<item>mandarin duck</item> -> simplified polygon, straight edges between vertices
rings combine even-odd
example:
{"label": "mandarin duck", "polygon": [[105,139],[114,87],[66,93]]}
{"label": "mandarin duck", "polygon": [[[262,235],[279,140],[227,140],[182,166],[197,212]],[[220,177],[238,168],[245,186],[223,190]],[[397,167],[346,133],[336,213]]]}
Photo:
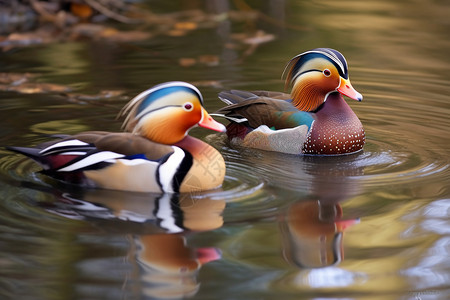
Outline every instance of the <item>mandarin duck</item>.
{"label": "mandarin duck", "polygon": [[232,142],[247,147],[294,154],[315,155],[338,155],[354,153],[362,150],[365,142],[365,134],[361,122],[343,98],[342,94],[361,102],[363,97],[352,86],[349,80],[347,63],[343,55],[335,50],[327,48],[317,48],[298,55],[292,58],[286,66],[282,75],[286,74],[286,87],[292,85],[291,95],[279,92],[257,91],[252,92],[235,90],[219,92],[219,98],[228,105],[211,115],[224,117],[231,121],[227,128],[227,134]]}
{"label": "mandarin duck", "polygon": [[290,206],[285,214],[281,223],[281,233],[283,244],[283,253],[286,260],[294,265],[304,268],[319,268],[340,263],[344,259],[343,246],[343,233],[347,228],[359,223],[360,219],[342,219],[343,212],[340,203],[332,203],[312,200],[314,201],[299,201]]}
{"label": "mandarin duck", "polygon": [[192,85],[184,82],[168,82],[153,87],[141,93],[131,100],[122,110],[119,115],[125,117],[123,127],[127,132],[115,132],[93,131],[81,133],[38,145],[34,148],[8,147],[8,149],[25,155],[39,163],[43,168],[42,173],[63,181],[88,187],[141,192],[172,193],[198,191],[217,188],[223,183],[225,172],[225,164],[222,156],[217,150],[200,140],[187,135],[188,131],[196,125],[221,132],[225,132],[225,126],[215,121],[203,107],[203,99],[199,90]]}
{"label": "mandarin duck", "polygon": [[140,265],[139,272],[140,278],[130,278],[141,283],[144,298],[153,299],[184,299],[192,297],[199,291],[201,284],[198,280],[200,270],[205,264],[221,259],[222,255],[220,249],[209,247],[195,248],[190,246],[186,237],[178,234],[155,234],[151,235],[142,235],[135,238],[135,247],[129,247],[133,249],[129,254],[136,254],[136,261]]}

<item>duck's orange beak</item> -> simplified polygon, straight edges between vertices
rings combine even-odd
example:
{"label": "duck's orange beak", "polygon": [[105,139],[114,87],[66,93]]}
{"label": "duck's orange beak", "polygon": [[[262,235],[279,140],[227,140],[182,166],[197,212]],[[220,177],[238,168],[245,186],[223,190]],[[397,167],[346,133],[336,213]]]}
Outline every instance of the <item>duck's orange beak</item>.
{"label": "duck's orange beak", "polygon": [[363,99],[363,96],[354,89],[351,84],[349,79],[345,79],[341,77],[340,78],[340,84],[338,88],[336,90],[340,93],[349,97],[355,100],[360,101]]}
{"label": "duck's orange beak", "polygon": [[202,118],[200,122],[197,124],[201,127],[209,129],[220,132],[226,132],[226,127],[222,124],[214,120],[202,106]]}

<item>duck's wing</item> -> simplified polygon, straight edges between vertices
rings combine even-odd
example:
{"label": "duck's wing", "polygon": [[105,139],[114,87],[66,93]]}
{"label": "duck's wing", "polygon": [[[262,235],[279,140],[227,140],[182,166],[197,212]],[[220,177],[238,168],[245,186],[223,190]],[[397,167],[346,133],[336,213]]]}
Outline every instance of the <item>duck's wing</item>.
{"label": "duck's wing", "polygon": [[157,144],[139,136],[129,133],[85,132],[55,141],[42,144],[34,148],[12,147],[6,147],[10,150],[27,156],[38,162],[43,168],[43,173],[60,180],[74,184],[78,184],[109,189],[148,192],[178,192],[184,178],[191,168],[193,159],[191,154],[180,147]]}
{"label": "duck's wing", "polygon": [[173,147],[152,142],[140,136],[129,133],[115,133],[96,131],[91,131],[69,136],[59,140],[45,143],[39,145],[34,148],[16,147],[7,147],[7,149],[20,153],[33,159],[43,166],[44,170],[50,170],[63,172],[78,171],[89,169],[102,168],[101,164],[109,164],[115,159],[126,159],[131,160],[139,158],[157,162],[163,159],[174,152]]}
{"label": "duck's wing", "polygon": [[313,118],[311,114],[306,112],[300,111],[291,104],[289,94],[279,92],[257,91],[250,92],[237,90],[219,92],[219,98],[229,106],[220,109],[212,115],[224,117],[232,122],[243,124],[252,128],[256,128],[262,125],[265,125],[276,130],[295,127],[302,125],[311,125]]}
{"label": "duck's wing", "polygon": [[100,151],[109,151],[122,154],[126,156],[145,155],[145,158],[151,160],[158,160],[167,155],[173,152],[173,148],[169,145],[165,145],[153,142],[141,136],[126,132],[113,132],[115,133],[98,131],[92,131],[78,134],[71,137],[94,146]]}

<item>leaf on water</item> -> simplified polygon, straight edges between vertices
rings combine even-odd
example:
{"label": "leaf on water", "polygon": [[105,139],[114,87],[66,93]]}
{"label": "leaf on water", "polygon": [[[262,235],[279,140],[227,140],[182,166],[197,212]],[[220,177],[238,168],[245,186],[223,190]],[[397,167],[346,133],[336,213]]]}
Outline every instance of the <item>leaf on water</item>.
{"label": "leaf on water", "polygon": [[49,93],[60,93],[72,91],[70,87],[55,84],[43,83],[32,83],[28,82],[18,85],[11,85],[5,90],[9,91],[13,91],[18,92],[24,94],[28,94]]}
{"label": "leaf on water", "polygon": [[39,31],[23,33],[12,33],[5,38],[0,42],[0,48],[6,51],[14,48],[31,46],[32,45],[41,44],[51,39],[49,35],[44,33],[41,29]]}
{"label": "leaf on water", "polygon": [[90,18],[93,14],[94,12],[92,8],[90,6],[83,3],[78,3],[72,2],[70,5],[70,11],[76,16],[82,19],[86,19]]}
{"label": "leaf on water", "polygon": [[184,31],[194,30],[198,28],[198,24],[193,22],[178,22],[174,24],[174,28],[178,30],[186,30]]}
{"label": "leaf on water", "polygon": [[265,34],[259,34],[253,37],[248,38],[243,41],[246,43],[252,45],[256,45],[265,43],[273,41],[275,39],[275,35],[271,34],[267,34],[263,33]]}
{"label": "leaf on water", "polygon": [[167,31],[166,34],[170,36],[177,37],[184,36],[189,33],[189,32],[198,28],[198,24],[194,22],[190,21],[177,22],[176,20],[172,20],[169,22],[173,23],[173,28]]}
{"label": "leaf on water", "polygon": [[14,86],[15,85],[19,85],[27,81],[31,78],[35,76],[29,73],[0,73],[0,84],[5,85],[10,85]]}
{"label": "leaf on water", "polygon": [[245,44],[256,45],[269,42],[274,40],[275,39],[275,35],[266,33],[262,30],[259,30],[252,34],[243,33],[235,34],[231,35],[233,39],[243,43]]}
{"label": "leaf on water", "polygon": [[48,93],[59,93],[68,92],[72,90],[70,87],[66,86],[48,83],[40,83],[32,82],[32,79],[36,77],[36,74],[24,73],[0,73],[0,91],[12,91],[25,94]]}
{"label": "leaf on water", "polygon": [[218,56],[216,55],[201,55],[196,58],[180,58],[178,61],[179,65],[183,67],[190,67],[195,65],[198,64],[209,66],[217,66],[220,64],[220,60]]}
{"label": "leaf on water", "polygon": [[114,42],[133,42],[146,40],[150,38],[151,38],[151,34],[147,32],[141,31],[103,31],[99,37],[106,40]]}
{"label": "leaf on water", "polygon": [[180,58],[179,61],[178,60],[180,66],[185,67],[189,67],[193,66],[197,64],[197,60],[194,58]]}
{"label": "leaf on water", "polygon": [[123,101],[123,98],[129,98],[125,96],[124,95],[125,91],[119,90],[104,90],[102,91],[101,91],[97,94],[91,95],[85,94],[67,93],[66,96],[72,101],[93,101],[109,99],[118,98]]}
{"label": "leaf on water", "polygon": [[196,81],[190,82],[194,85],[198,87],[211,87],[219,89],[221,89],[225,88],[221,82],[216,80],[203,80],[201,81]]}
{"label": "leaf on water", "polygon": [[90,101],[94,101],[110,99],[117,100],[126,100],[130,97],[123,95],[126,93],[122,90],[105,90],[101,91],[97,94],[90,95],[73,93],[71,87],[56,84],[44,83],[30,82],[37,74],[22,73],[0,73],[0,91],[10,91],[25,94],[40,94],[47,93],[58,94],[66,98],[67,101],[79,104],[85,104]]}
{"label": "leaf on water", "polygon": [[202,55],[198,57],[199,64],[200,63],[209,66],[215,66],[219,65],[220,59],[219,61],[219,57],[216,55]]}
{"label": "leaf on water", "polygon": [[105,26],[98,24],[93,24],[87,23],[85,24],[79,24],[73,27],[71,31],[71,39],[75,39],[74,40],[86,38],[91,39],[102,39],[114,42],[129,42],[140,41],[145,40],[151,38],[151,34],[147,32],[141,31],[120,31],[114,28]]}

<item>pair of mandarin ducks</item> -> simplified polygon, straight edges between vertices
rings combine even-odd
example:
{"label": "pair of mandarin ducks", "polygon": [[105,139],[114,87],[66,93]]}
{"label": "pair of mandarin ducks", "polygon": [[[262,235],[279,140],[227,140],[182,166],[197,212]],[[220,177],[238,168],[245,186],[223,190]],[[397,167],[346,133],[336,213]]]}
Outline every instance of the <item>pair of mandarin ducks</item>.
{"label": "pair of mandarin ducks", "polygon": [[[38,162],[43,168],[43,173],[59,180],[88,187],[129,191],[167,193],[189,192],[213,189],[222,185],[225,174],[225,161],[217,150],[204,142],[188,135],[189,130],[197,125],[220,132],[226,132],[232,142],[245,147],[302,155],[338,155],[354,153],[362,150],[365,142],[364,129],[357,116],[343,99],[342,94],[361,102],[362,96],[352,86],[349,80],[346,60],[338,51],[327,48],[317,48],[298,55],[291,59],[285,68],[286,84],[292,86],[291,94],[263,91],[252,92],[233,90],[219,93],[219,97],[227,106],[210,115],[203,107],[203,99],[199,90],[191,84],[183,82],[169,82],[157,85],[137,95],[122,110],[120,115],[125,117],[123,127],[126,132],[91,131],[63,137],[58,140],[41,144],[33,148],[7,147],[11,150],[27,156]],[[222,116],[231,122],[227,127],[212,119],[211,115]]]}

